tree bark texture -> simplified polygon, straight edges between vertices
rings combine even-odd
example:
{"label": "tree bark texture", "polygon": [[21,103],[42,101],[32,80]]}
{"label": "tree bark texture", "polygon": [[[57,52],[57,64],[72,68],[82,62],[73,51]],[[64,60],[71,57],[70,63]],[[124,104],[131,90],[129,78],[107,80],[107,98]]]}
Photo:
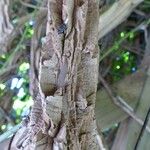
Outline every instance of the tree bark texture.
{"label": "tree bark texture", "polygon": [[[97,132],[97,129],[94,110],[95,106],[96,94],[98,78],[98,66],[99,62],[98,55],[98,27],[99,19],[98,1],[94,0],[79,0],[75,1],[65,0],[61,1],[55,0],[48,0],[48,15],[46,41],[41,50],[38,79],[37,81],[35,70],[33,69],[35,66],[33,59],[31,62],[31,80],[32,83],[30,87],[31,93],[34,99],[34,104],[29,118],[24,121],[25,128],[22,135],[15,134],[14,140],[20,136],[19,140],[18,140],[12,144],[12,148],[16,146],[25,150],[35,149],[38,150],[50,150],[48,149],[59,150],[63,149],[78,150],[82,149],[91,150],[91,149],[96,150],[100,149],[100,138]],[[32,59],[35,58],[34,54],[32,54]]]}
{"label": "tree bark texture", "polygon": [[[24,127],[20,129],[25,131],[22,136],[22,131],[19,130],[13,138],[13,143],[12,141],[8,143],[8,149],[18,149],[15,147],[26,149],[61,149],[61,147],[72,149],[93,149],[97,149],[97,142],[99,138],[96,132],[96,128],[94,116],[95,95],[97,79],[97,66],[98,62],[97,60],[98,56],[96,47],[97,45],[97,20],[97,8],[96,1],[92,2],[90,0],[72,2],[68,0],[60,1],[49,0],[47,31],[46,42],[41,50],[38,49],[39,44],[37,42],[40,38],[40,30],[36,31],[36,36],[33,38],[31,52],[30,88],[31,94],[34,100],[34,105],[32,109],[30,117],[24,121]],[[130,14],[125,12],[129,9],[120,9],[125,11],[118,14],[120,7],[132,9],[143,0],[131,0],[124,5],[124,0],[119,0],[105,13],[99,18],[99,37],[103,36],[113,28],[123,21],[121,16],[125,17]],[[2,0],[0,3],[2,17],[5,16],[0,23],[2,35],[7,35],[7,30],[10,34],[13,26],[9,23],[8,10],[8,0]],[[108,28],[112,20],[118,22],[111,24],[112,28]],[[40,65],[38,59],[39,51],[41,54]],[[43,16],[43,20],[37,24],[39,26],[45,18]],[[40,67],[40,72],[37,76],[37,71]],[[119,15],[118,19],[113,19],[117,17],[115,14]],[[103,115],[98,115],[100,120],[104,120],[99,116]],[[109,110],[108,114],[110,114]],[[18,141],[18,137],[20,137]]]}

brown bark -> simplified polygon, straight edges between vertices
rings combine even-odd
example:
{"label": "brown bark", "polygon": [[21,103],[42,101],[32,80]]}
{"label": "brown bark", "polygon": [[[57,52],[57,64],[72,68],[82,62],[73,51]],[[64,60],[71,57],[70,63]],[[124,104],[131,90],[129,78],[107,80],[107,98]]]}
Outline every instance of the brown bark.
{"label": "brown bark", "polygon": [[[39,81],[37,80],[35,68],[34,58],[36,57],[33,51],[32,53],[31,73],[31,92],[34,99],[34,105],[31,112],[30,120],[26,120],[25,130],[16,142],[11,143],[13,148],[15,145],[19,148],[28,149],[38,149],[42,150],[51,149],[65,149],[78,150],[83,149],[92,150],[90,149],[96,150],[100,149],[100,145],[101,141],[97,131],[94,109],[95,105],[98,74],[98,48],[97,44],[98,40],[98,3],[96,0],[92,1],[88,0],[82,1],[76,1],[64,0],[65,1],[48,0],[48,14],[47,29],[46,42],[44,47],[41,51],[39,75]],[[14,139],[18,138],[18,132]],[[36,45],[33,50],[37,50]]]}
{"label": "brown bark", "polygon": [[[31,89],[32,95],[35,101],[31,114],[29,122],[23,136],[19,140],[19,146],[28,146],[23,149],[48,149],[62,146],[65,142],[70,149],[94,149],[98,149],[98,139],[97,137],[94,113],[97,78],[97,71],[98,57],[97,50],[95,51],[97,44],[97,17],[98,11],[96,2],[81,1],[77,4],[70,3],[70,1],[64,1],[64,6],[60,1],[56,1],[51,0],[49,10],[49,20],[47,30],[47,40],[46,47],[42,52],[40,66],[40,83],[36,75],[34,60],[37,56],[34,56],[39,46],[35,46],[32,51],[32,61],[31,65],[33,70],[31,72]],[[67,23],[67,30],[65,34],[58,34],[56,30],[63,30],[60,27],[64,22]],[[16,142],[12,142],[12,149],[16,147]],[[66,134],[66,139],[64,142],[65,137],[62,137],[62,132]],[[18,139],[18,132],[15,138]],[[41,90],[39,92],[39,84]]]}

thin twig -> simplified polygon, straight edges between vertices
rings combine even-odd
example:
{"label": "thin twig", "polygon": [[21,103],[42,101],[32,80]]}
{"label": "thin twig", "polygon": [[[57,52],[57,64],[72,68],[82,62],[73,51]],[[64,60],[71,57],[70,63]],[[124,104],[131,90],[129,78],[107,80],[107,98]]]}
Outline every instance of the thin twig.
{"label": "thin twig", "polygon": [[112,52],[116,49],[116,46],[120,46],[118,45],[122,44],[123,41],[129,37],[131,33],[134,33],[139,30],[143,29],[143,27],[148,26],[150,23],[150,17],[148,20],[143,22],[135,28],[129,32],[122,38],[118,41],[116,41],[118,42],[114,44],[111,48],[106,51],[108,52],[104,52],[106,53],[101,56],[99,62],[100,60],[100,62]]}
{"label": "thin twig", "polygon": [[6,112],[1,106],[0,108],[0,112],[3,117],[7,119],[6,120],[12,124],[13,126],[14,124],[14,123],[7,113]]}
{"label": "thin twig", "polygon": [[0,143],[7,139],[17,131],[22,125],[21,123],[17,125],[12,128],[1,135],[0,136]]}
{"label": "thin twig", "polygon": [[4,75],[5,73],[10,72],[18,67],[18,64],[13,64],[15,65],[9,66],[8,67],[3,69],[0,73],[0,77]]}
{"label": "thin twig", "polygon": [[134,12],[138,15],[143,16],[141,17],[146,17],[146,14],[144,12],[137,9],[135,9]]}
{"label": "thin twig", "polygon": [[[99,75],[99,78],[106,90],[111,99],[112,99],[113,103],[119,107],[126,113],[130,116],[142,126],[144,125],[144,123],[134,112],[133,108],[126,103],[120,96],[115,96],[115,95],[112,91],[108,84],[107,83],[102,77],[103,76]],[[147,125],[146,129],[150,134],[150,129]]]}
{"label": "thin twig", "polygon": [[25,38],[27,32],[27,28],[26,28],[18,44],[9,57],[2,67],[1,69],[3,73],[4,69],[5,71],[6,66],[12,65],[10,63],[14,57],[16,53],[17,52],[21,49],[22,51],[21,47],[21,43],[22,44]]}
{"label": "thin twig", "polygon": [[128,50],[129,51],[143,57],[145,55],[141,53],[141,52],[145,51],[139,48],[131,47],[126,44],[122,44],[121,47]]}
{"label": "thin twig", "polygon": [[20,3],[25,6],[30,8],[37,9],[42,9],[47,10],[47,8],[45,7],[39,7],[32,4],[27,3],[22,1],[23,0],[20,0]]}
{"label": "thin twig", "polygon": [[144,123],[144,125],[143,125],[137,140],[134,150],[137,150],[139,144],[143,134],[144,134],[145,129],[148,123],[150,114],[150,107],[149,109],[146,116]]}
{"label": "thin twig", "polygon": [[97,134],[96,137],[100,150],[106,150],[102,142],[100,135]]}

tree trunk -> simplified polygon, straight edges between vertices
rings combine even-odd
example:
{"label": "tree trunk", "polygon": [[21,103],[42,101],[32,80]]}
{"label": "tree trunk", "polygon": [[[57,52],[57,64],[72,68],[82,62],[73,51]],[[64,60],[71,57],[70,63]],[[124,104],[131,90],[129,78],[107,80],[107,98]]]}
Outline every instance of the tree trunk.
{"label": "tree trunk", "polygon": [[97,129],[94,110],[95,106],[96,95],[98,75],[98,66],[99,62],[98,57],[98,22],[99,16],[98,11],[98,2],[95,0],[81,0],[75,1],[65,0],[61,1],[53,0],[48,0],[48,17],[47,26],[46,41],[40,53],[41,53],[39,64],[39,74],[37,79],[34,59],[36,57],[34,52],[38,46],[35,45],[31,53],[31,59],[30,90],[34,100],[34,104],[29,118],[24,121],[24,132],[20,135],[21,130],[18,131],[11,144],[11,149],[21,148],[26,149],[47,150],[51,149],[56,150],[63,149],[78,150],[82,149],[91,150],[100,150],[101,140],[97,132]]}

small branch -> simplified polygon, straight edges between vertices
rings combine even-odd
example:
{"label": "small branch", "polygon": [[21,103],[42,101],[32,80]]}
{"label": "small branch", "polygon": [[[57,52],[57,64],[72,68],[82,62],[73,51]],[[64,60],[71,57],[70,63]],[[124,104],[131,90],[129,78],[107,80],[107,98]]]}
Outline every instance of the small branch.
{"label": "small branch", "polygon": [[[99,78],[106,90],[108,94],[111,98],[114,104],[115,104],[119,107],[130,116],[142,126],[143,126],[144,122],[134,113],[133,108],[128,105],[120,96],[114,96],[114,94],[107,83],[106,82],[101,76],[100,74],[99,77]],[[150,129],[147,125],[146,129],[150,134]]]}
{"label": "small branch", "polygon": [[12,128],[1,135],[0,136],[0,143],[7,139],[15,133],[22,125],[21,123],[17,125]]}
{"label": "small branch", "polygon": [[[11,34],[8,38],[7,41],[4,41],[8,44],[6,44],[8,48],[11,47],[11,44],[14,39],[20,34],[20,32],[23,28],[25,23],[31,19],[34,18],[35,20],[36,21],[37,21],[42,18],[45,18],[47,13],[47,10],[43,9],[41,9],[37,11],[39,12],[35,13],[35,12],[28,14],[27,15],[20,18],[19,19],[17,23],[17,25],[13,30]],[[33,18],[34,13],[35,15]]]}
{"label": "small branch", "polygon": [[134,150],[137,150],[138,146],[143,135],[148,123],[150,115],[150,107],[149,109],[146,116],[144,123],[141,130],[136,143]]}
{"label": "small branch", "polygon": [[105,12],[101,15],[100,14],[99,23],[99,39],[101,39],[103,37],[117,26],[123,22],[131,13],[137,5],[138,5],[142,2],[144,1],[142,0],[120,0],[118,1],[117,1]]}
{"label": "small branch", "polygon": [[101,56],[99,60],[100,60],[100,62],[112,52],[116,49],[116,46],[120,46],[118,45],[122,44],[123,41],[129,37],[131,33],[134,33],[139,30],[143,30],[143,27],[145,31],[145,29],[150,23],[150,17],[149,19],[143,22],[135,28],[133,29],[124,36],[124,38],[121,38],[121,39],[116,42],[118,43],[115,44],[110,48]]}
{"label": "small branch", "polygon": [[4,70],[1,70],[0,74],[0,78],[1,80],[1,76],[2,76],[8,72],[10,72],[18,67],[18,64],[13,64],[15,65],[9,66],[8,67],[3,69]]}
{"label": "small branch", "polygon": [[20,1],[20,3],[26,7],[32,8],[35,9],[42,9],[47,10],[47,8],[45,7],[39,7],[28,3],[24,2],[21,0]]}
{"label": "small branch", "polygon": [[134,12],[138,15],[143,16],[141,17],[146,17],[146,14],[143,12],[137,9],[135,9]]}
{"label": "small branch", "polygon": [[3,65],[1,68],[2,72],[4,71],[7,66],[11,66],[13,61],[15,58],[15,57],[20,49],[23,50],[21,47],[22,44],[25,38],[27,32],[27,28],[26,28],[18,44],[14,50],[13,50],[11,54],[7,60]]}
{"label": "small branch", "polygon": [[97,141],[99,145],[100,150],[106,150],[102,142],[100,135],[97,134],[96,137]]}
{"label": "small branch", "polygon": [[131,47],[126,44],[122,44],[121,47],[128,50],[129,51],[143,57],[145,55],[143,54],[142,53],[143,51],[145,51],[139,48],[133,47]]}
{"label": "small branch", "polygon": [[127,119],[123,120],[120,124],[118,130],[117,128],[117,132],[115,136],[115,140],[114,140],[112,145],[111,150],[126,150],[126,146],[127,138],[126,137],[128,133],[128,131],[127,133],[128,129],[130,118],[128,117]]}
{"label": "small branch", "polygon": [[5,111],[4,109],[0,107],[0,112],[3,117],[7,119],[6,120],[12,124],[13,126],[14,124],[12,120],[9,116]]}

